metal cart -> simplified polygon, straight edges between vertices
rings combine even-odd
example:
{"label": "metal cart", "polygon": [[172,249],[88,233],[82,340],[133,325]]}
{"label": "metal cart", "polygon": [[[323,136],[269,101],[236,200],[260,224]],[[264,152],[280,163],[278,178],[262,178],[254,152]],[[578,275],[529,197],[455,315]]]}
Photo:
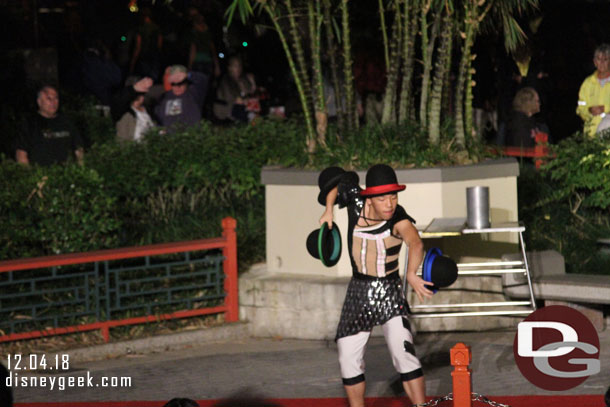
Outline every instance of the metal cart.
{"label": "metal cart", "polygon": [[[495,275],[514,273],[523,273],[528,283],[530,297],[529,301],[506,301],[446,304],[415,305],[411,306],[410,318],[430,318],[464,316],[526,315],[536,310],[535,301],[523,236],[526,227],[519,222],[513,222],[494,224],[487,228],[473,229],[468,227],[465,218],[436,218],[420,233],[421,239],[475,234],[509,232],[517,233],[519,238],[519,244],[521,255],[521,260],[511,261],[501,261],[474,263],[464,263],[458,264],[458,276]],[[412,289],[406,282],[406,272],[407,262],[405,261],[404,283],[406,295]],[[484,311],[480,310],[472,311],[473,308],[484,308],[489,310]],[[437,312],[441,309],[451,309],[452,311]]]}

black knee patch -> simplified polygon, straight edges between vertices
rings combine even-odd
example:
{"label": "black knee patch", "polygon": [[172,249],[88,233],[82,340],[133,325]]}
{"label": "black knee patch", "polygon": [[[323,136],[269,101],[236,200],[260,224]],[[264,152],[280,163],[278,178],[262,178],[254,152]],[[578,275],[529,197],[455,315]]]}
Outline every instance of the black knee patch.
{"label": "black knee patch", "polygon": [[342,380],[343,384],[347,386],[350,385],[355,385],[365,381],[365,376],[366,375],[362,374],[355,377],[346,379],[347,378],[342,378]]}
{"label": "black knee patch", "polygon": [[416,356],[416,353],[414,345],[410,342],[405,340],[404,343],[404,348],[406,352],[413,355],[414,356]]}
{"label": "black knee patch", "polygon": [[402,373],[400,374],[402,382],[413,380],[423,376],[423,372],[422,368],[419,368],[415,370],[407,373]]}

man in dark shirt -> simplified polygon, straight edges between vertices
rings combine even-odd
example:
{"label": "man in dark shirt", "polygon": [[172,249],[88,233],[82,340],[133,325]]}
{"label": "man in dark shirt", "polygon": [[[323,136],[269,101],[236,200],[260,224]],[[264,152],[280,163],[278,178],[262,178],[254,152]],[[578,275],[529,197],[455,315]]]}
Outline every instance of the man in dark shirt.
{"label": "man in dark shirt", "polygon": [[78,162],[82,164],[83,158],[83,143],[77,128],[66,118],[58,113],[59,103],[58,91],[52,86],[44,85],[37,94],[38,114],[24,124],[24,128],[16,143],[16,161],[25,164],[35,163],[41,165],[49,165],[64,162],[70,157],[72,151]]}

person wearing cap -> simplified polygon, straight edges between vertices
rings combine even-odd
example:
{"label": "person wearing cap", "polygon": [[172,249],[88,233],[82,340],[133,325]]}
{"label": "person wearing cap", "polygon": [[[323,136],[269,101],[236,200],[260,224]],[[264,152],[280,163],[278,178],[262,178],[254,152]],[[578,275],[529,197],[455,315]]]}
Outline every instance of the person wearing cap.
{"label": "person wearing cap", "polygon": [[325,223],[332,229],[334,205],[338,203],[340,208],[347,207],[348,214],[347,247],[352,267],[352,275],[343,306],[336,336],[342,379],[350,407],[364,407],[365,382],[364,369],[364,356],[367,341],[374,326],[381,325],[395,368],[400,374],[403,386],[412,403],[420,404],[425,402],[425,383],[420,361],[416,356],[408,316],[408,306],[399,276],[398,256],[403,242],[408,246],[407,280],[420,300],[431,297],[433,293],[426,287],[434,285],[417,276],[416,272],[423,258],[423,244],[414,225],[414,221],[397,202],[397,193],[404,190],[407,186],[398,184],[396,174],[392,168],[381,163],[370,168],[366,175],[366,189],[362,190],[359,185],[359,176],[354,172],[347,172],[338,167],[329,167],[319,175],[320,194],[317,201],[326,207],[320,221],[321,226]]}
{"label": "person wearing cap", "polygon": [[204,74],[196,72],[188,72],[186,68],[182,65],[174,65],[167,68],[165,77],[167,85],[167,90],[154,110],[160,124],[165,127],[171,132],[181,127],[186,127],[198,124],[201,121],[203,104],[207,85],[207,78]]}

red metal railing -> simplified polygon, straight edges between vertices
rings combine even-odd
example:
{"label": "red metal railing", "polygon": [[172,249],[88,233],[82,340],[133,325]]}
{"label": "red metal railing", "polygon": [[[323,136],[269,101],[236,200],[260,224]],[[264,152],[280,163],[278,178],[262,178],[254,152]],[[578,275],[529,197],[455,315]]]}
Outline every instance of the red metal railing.
{"label": "red metal railing", "polygon": [[548,146],[548,134],[540,132],[537,132],[535,138],[535,147],[523,147],[507,146],[499,148],[498,152],[503,155],[515,157],[522,157],[533,158],[536,169],[539,169],[541,165],[545,163],[546,158],[550,157],[550,150]]}
{"label": "red metal railing", "polygon": [[71,326],[17,333],[0,336],[0,343],[17,340],[96,330],[100,330],[105,341],[109,342],[109,329],[114,327],[211,314],[224,313],[226,322],[237,322],[239,317],[238,298],[237,250],[236,220],[230,217],[222,219],[222,237],[189,241],[133,247],[110,250],[103,250],[84,253],[66,254],[33,258],[19,259],[0,262],[0,272],[37,269],[58,266],[70,265],[169,254],[193,251],[216,249],[221,249],[224,257],[223,265],[225,298],[224,304],[214,307],[199,309],[178,311],[159,315],[151,315],[115,320],[102,321]]}

